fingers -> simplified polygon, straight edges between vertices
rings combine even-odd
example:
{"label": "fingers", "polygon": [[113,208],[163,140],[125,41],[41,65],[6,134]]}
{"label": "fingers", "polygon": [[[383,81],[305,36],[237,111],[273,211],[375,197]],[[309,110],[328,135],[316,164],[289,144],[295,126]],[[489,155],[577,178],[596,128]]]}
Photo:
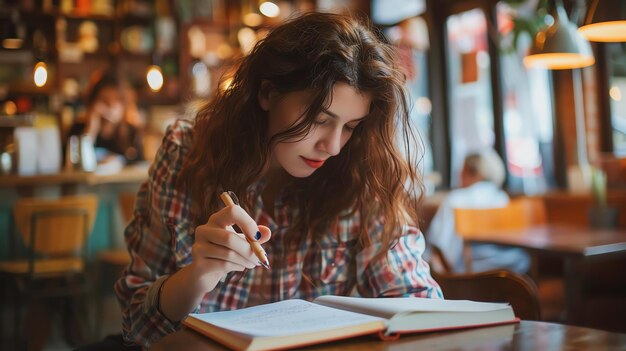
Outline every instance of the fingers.
{"label": "fingers", "polygon": [[197,251],[193,256],[200,258],[212,258],[235,263],[249,268],[253,268],[258,265],[258,259],[253,252],[249,244],[241,234],[234,233],[226,229],[215,228],[208,225],[203,225],[196,228],[196,238],[194,246]]}
{"label": "fingers", "polygon": [[261,234],[261,238],[258,240],[261,244],[265,243],[270,240],[271,236],[271,230],[267,227],[262,225],[258,225],[258,229]]}
{"label": "fingers", "polygon": [[211,268],[208,268],[208,271],[218,274],[213,277],[216,283],[227,273],[236,271],[240,272],[249,268],[232,262],[215,259],[211,259],[209,260],[204,260],[201,265],[208,266],[209,263]]}
{"label": "fingers", "polygon": [[[239,206],[233,205],[224,208],[210,216],[207,223],[196,228],[194,245],[191,251],[195,262],[211,271],[223,269],[225,273],[231,270],[242,270],[246,268],[254,268],[261,264],[260,260],[255,254],[246,238],[263,243],[267,242],[271,236],[271,230],[265,226],[258,226],[254,220]],[[234,224],[242,230],[243,234],[236,233],[233,229]],[[262,262],[267,262],[266,257]]]}
{"label": "fingers", "polygon": [[199,254],[196,256],[205,259],[211,259],[212,261],[213,269],[220,270],[229,265],[231,265],[238,268],[235,270],[243,270],[244,268],[253,269],[260,264],[249,260],[243,257],[235,251],[225,247],[217,245],[211,245],[210,244],[199,248],[197,252]]}
{"label": "fingers", "polygon": [[226,228],[235,224],[240,228],[247,237],[254,241],[258,240],[262,234],[259,227],[253,219],[239,206],[235,205],[236,206],[228,206],[210,216],[207,225],[223,228]]}

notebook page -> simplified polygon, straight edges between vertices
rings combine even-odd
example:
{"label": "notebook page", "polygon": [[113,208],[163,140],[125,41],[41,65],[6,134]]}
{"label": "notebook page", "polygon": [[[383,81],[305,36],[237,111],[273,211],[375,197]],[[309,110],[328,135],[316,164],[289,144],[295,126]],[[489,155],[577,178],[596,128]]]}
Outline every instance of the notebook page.
{"label": "notebook page", "polygon": [[491,303],[462,300],[451,300],[420,298],[406,297],[408,298],[360,298],[328,295],[318,297],[315,301],[318,303],[339,308],[348,308],[351,310],[370,314],[374,314],[383,317],[390,318],[396,314],[404,312],[483,312],[505,309],[509,309],[508,304],[504,303]]}
{"label": "notebook page", "polygon": [[222,328],[254,336],[283,336],[321,331],[379,321],[384,321],[384,319],[332,308],[315,304],[302,300],[293,299],[232,311],[228,311],[198,314],[190,314],[195,318]]}

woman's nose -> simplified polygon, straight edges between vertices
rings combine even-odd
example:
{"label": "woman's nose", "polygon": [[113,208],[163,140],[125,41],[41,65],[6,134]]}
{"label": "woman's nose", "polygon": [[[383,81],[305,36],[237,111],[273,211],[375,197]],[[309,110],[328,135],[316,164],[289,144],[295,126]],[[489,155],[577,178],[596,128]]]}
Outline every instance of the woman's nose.
{"label": "woman's nose", "polygon": [[341,149],[341,136],[342,138],[341,128],[334,128],[327,131],[318,142],[320,149],[330,155],[330,156],[334,156],[338,155]]}

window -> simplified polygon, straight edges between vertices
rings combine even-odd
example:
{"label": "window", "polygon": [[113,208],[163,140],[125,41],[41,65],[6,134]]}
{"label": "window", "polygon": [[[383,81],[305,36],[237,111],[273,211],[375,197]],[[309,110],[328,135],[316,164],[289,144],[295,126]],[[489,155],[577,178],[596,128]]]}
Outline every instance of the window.
{"label": "window", "polygon": [[504,139],[506,144],[507,168],[509,175],[508,190],[515,192],[529,194],[539,193],[545,191],[549,182],[553,177],[551,167],[552,163],[553,119],[552,98],[549,71],[540,69],[526,69],[522,61],[532,43],[532,39],[528,33],[522,33],[514,44],[513,20],[510,6],[500,1],[497,6],[498,29],[501,42],[499,55],[500,59],[502,90],[502,99],[504,126]]}
{"label": "window", "polygon": [[612,133],[614,153],[616,157],[626,157],[626,44],[622,43],[609,43],[607,47],[609,54],[609,68],[610,72],[609,81],[609,89],[611,117]]}
{"label": "window", "polygon": [[433,160],[431,144],[429,137],[431,125],[431,114],[432,106],[428,89],[428,67],[427,54],[429,46],[428,28],[423,18],[419,17],[412,17],[402,20],[397,24],[389,27],[384,30],[385,35],[395,46],[402,66],[407,79],[406,86],[410,96],[410,116],[414,126],[419,133],[419,142],[418,149],[411,151],[417,152],[417,156],[421,157],[420,170],[424,176],[427,194],[432,192],[437,184],[439,177],[433,176]]}
{"label": "window", "polygon": [[495,143],[493,105],[490,71],[490,61],[488,52],[487,23],[484,13],[479,8],[449,16],[446,23],[447,29],[447,50],[450,93],[451,163],[451,185],[456,187],[465,156],[470,153],[488,147],[493,147]]}

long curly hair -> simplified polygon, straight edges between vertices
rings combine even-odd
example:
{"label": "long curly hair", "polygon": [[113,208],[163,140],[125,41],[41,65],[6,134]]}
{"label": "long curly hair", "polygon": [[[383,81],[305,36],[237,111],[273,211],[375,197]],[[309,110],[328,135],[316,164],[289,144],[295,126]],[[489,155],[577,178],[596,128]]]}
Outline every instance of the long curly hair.
{"label": "long curly hair", "polygon": [[[317,116],[328,106],[335,82],[344,82],[359,91],[372,94],[370,113],[357,127],[339,155],[331,158],[309,177],[294,179],[290,184],[288,202],[299,210],[290,231],[299,234],[286,236],[299,242],[306,234],[318,239],[342,216],[358,213],[360,220],[359,245],[364,248],[369,245],[367,229],[373,219],[383,219],[382,254],[392,245],[403,224],[417,224],[417,203],[420,199],[422,183],[417,167],[418,158],[409,146],[418,140],[410,124],[408,100],[404,88],[404,75],[397,63],[393,48],[382,35],[354,17],[325,13],[309,13],[293,19],[274,29],[242,59],[228,89],[221,91],[199,111],[194,123],[194,140],[182,170],[179,184],[184,185],[186,193],[193,198],[193,212],[199,224],[220,208],[219,193],[225,189],[236,192],[244,208],[250,209],[254,199],[248,193],[249,187],[260,179],[270,159],[273,145],[306,136]],[[312,102],[298,122],[284,131],[269,137],[267,113],[260,108],[258,97],[263,82],[268,82],[280,94],[306,90],[315,93]],[[402,138],[406,147],[403,153],[399,145]]]}

